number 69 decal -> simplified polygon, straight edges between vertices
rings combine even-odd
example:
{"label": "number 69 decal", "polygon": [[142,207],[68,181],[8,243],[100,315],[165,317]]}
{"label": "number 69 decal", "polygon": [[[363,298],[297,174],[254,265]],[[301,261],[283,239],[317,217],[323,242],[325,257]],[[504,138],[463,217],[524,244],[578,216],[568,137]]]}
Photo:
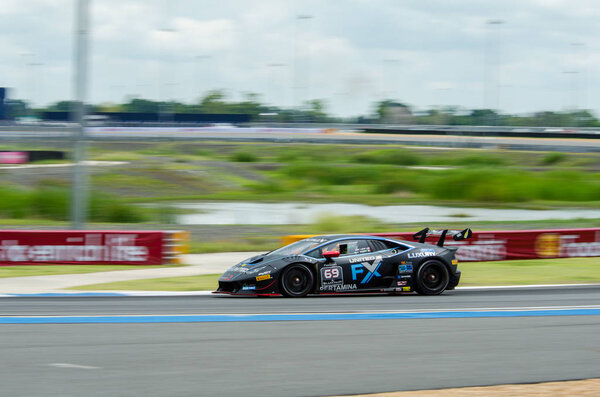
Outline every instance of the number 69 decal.
{"label": "number 69 decal", "polygon": [[333,280],[341,278],[342,272],[341,267],[337,266],[333,267],[327,267],[322,269],[322,279],[327,280]]}

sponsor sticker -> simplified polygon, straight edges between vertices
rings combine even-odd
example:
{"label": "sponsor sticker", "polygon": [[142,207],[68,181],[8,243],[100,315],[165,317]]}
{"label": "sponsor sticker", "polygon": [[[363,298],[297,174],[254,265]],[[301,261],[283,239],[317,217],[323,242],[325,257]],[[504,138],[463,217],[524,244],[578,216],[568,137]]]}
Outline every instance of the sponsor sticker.
{"label": "sponsor sticker", "polygon": [[404,286],[403,288],[402,286],[402,291],[405,292],[411,292],[411,287],[409,286]]}
{"label": "sponsor sticker", "polygon": [[408,258],[421,258],[435,256],[435,250],[433,249],[422,249],[416,252],[412,252],[407,255]]}
{"label": "sponsor sticker", "polygon": [[321,292],[322,291],[331,291],[338,292],[343,291],[356,290],[358,285],[354,284],[344,284],[342,285],[327,285],[320,287]]}
{"label": "sponsor sticker", "polygon": [[452,261],[452,265],[456,265],[460,262],[456,259],[453,259]]}
{"label": "sponsor sticker", "polygon": [[264,274],[266,275],[261,275],[256,277],[256,281],[262,281],[271,279],[271,275],[269,274]]}
{"label": "sponsor sticker", "polygon": [[256,290],[256,286],[252,285],[244,285],[242,288],[242,290]]}
{"label": "sponsor sticker", "polygon": [[397,286],[406,286],[408,282],[406,281],[408,280],[400,280],[398,281],[397,282]]}
{"label": "sponsor sticker", "polygon": [[[354,281],[358,280],[359,276],[362,276],[362,281],[361,279],[360,284],[365,284],[370,282],[374,278],[381,277],[381,275],[378,271],[383,261],[381,256],[374,256],[370,257],[358,258],[353,258],[355,262],[359,261],[362,263],[355,263],[351,265],[352,277]],[[349,261],[352,262],[352,259]]]}
{"label": "sponsor sticker", "polygon": [[400,274],[411,273],[413,272],[413,266],[412,264],[410,265],[399,265],[398,267],[398,271]]}

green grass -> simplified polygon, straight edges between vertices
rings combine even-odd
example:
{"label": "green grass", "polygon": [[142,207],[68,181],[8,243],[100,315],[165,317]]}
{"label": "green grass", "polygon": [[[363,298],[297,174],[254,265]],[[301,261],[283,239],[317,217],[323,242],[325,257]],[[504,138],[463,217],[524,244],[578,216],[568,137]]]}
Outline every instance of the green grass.
{"label": "green grass", "polygon": [[589,283],[600,283],[600,258],[573,258],[551,259],[478,262],[462,262],[458,265],[462,272],[461,286],[489,285],[511,285]]}
{"label": "green grass", "polygon": [[[171,222],[173,218],[132,205],[166,201],[189,200],[214,200],[276,202],[341,202],[373,205],[412,204],[501,208],[598,208],[600,204],[600,155],[593,153],[584,154],[473,149],[440,150],[392,145],[342,145],[256,143],[191,142],[187,143],[137,143],[127,150],[122,145],[103,143],[94,144],[90,150],[90,158],[109,160],[133,160],[127,167],[107,167],[93,171],[90,219],[95,222]],[[55,182],[40,182],[32,178],[0,186],[0,217],[14,219],[44,219],[63,222],[68,219],[70,174],[60,174]],[[412,169],[410,165],[429,166],[452,166],[442,170]]]}
{"label": "green grass", "polygon": [[4,266],[0,267],[0,278],[36,276],[56,275],[67,274],[77,274],[101,272],[120,270],[134,270],[154,268],[177,267],[182,265],[141,266],[135,265],[32,265],[30,266]]}
{"label": "green grass", "polygon": [[[494,262],[463,262],[459,264],[462,274],[460,286],[522,285],[533,284],[564,284],[587,283],[600,283],[600,258],[566,258],[560,259],[522,260]],[[182,291],[213,290],[217,288],[219,274],[209,275],[148,279],[89,285],[74,288],[81,290],[136,290],[165,291]]]}
{"label": "green grass", "polygon": [[[39,218],[57,221],[64,221],[68,219],[68,211],[70,200],[70,190],[65,186],[45,184],[32,189],[18,187],[6,186],[0,186],[0,217],[17,219],[32,218]],[[143,210],[127,203],[117,197],[102,192],[94,191],[89,194],[89,217],[91,221],[100,222],[135,223],[147,220]]]}

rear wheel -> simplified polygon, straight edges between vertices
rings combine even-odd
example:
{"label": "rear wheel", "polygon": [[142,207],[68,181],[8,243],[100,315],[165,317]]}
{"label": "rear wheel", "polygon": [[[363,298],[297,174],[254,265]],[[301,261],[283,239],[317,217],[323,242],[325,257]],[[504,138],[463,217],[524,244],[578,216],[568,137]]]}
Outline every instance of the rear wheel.
{"label": "rear wheel", "polygon": [[415,289],[419,294],[426,295],[437,295],[442,293],[447,287],[449,283],[449,273],[447,267],[442,262],[435,260],[431,260],[424,263],[419,267],[415,281]]}
{"label": "rear wheel", "polygon": [[284,296],[291,297],[304,297],[313,289],[314,279],[314,275],[308,267],[302,264],[293,264],[287,267],[286,267],[281,276],[281,291]]}

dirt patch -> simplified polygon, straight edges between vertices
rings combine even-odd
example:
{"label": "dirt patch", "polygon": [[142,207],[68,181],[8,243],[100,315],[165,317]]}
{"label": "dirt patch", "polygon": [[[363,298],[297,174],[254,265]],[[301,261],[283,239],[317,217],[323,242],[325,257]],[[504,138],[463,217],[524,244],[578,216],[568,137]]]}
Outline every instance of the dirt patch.
{"label": "dirt patch", "polygon": [[515,384],[481,387],[454,388],[450,389],[429,390],[415,391],[366,394],[359,396],[376,397],[436,397],[440,396],[449,397],[482,397],[480,396],[501,397],[538,396],[568,397],[566,396],[593,397],[600,396],[600,379],[588,379],[586,380],[555,382],[551,382],[532,384]]}

